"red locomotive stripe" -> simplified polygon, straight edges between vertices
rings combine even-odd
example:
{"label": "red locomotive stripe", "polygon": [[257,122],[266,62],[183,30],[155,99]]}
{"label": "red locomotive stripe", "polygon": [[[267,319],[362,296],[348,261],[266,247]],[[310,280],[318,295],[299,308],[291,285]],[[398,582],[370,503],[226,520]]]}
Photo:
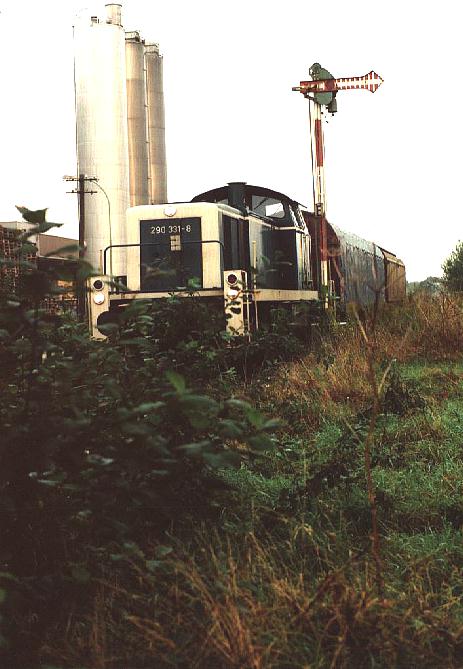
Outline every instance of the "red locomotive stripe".
{"label": "red locomotive stripe", "polygon": [[317,166],[321,167],[324,164],[323,159],[323,145],[321,119],[316,119],[314,124],[315,136],[316,156],[316,160]]}

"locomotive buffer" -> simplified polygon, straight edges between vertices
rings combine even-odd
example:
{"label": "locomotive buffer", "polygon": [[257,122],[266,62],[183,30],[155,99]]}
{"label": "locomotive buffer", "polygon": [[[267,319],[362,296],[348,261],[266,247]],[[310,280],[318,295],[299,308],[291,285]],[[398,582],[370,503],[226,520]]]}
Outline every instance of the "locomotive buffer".
{"label": "locomotive buffer", "polygon": [[321,293],[325,292],[325,305],[330,295],[330,286],[326,212],[327,207],[325,175],[324,167],[325,155],[322,121],[323,112],[322,107],[332,114],[337,112],[336,95],[338,91],[356,89],[368,90],[374,93],[384,81],[374,70],[363,76],[355,77],[336,78],[318,63],[314,63],[308,71],[313,80],[301,81],[299,85],[291,89],[301,93],[310,101],[309,111],[312,165],[313,191],[315,213],[320,221],[318,237],[315,241],[318,255],[318,264],[320,268],[319,289]]}

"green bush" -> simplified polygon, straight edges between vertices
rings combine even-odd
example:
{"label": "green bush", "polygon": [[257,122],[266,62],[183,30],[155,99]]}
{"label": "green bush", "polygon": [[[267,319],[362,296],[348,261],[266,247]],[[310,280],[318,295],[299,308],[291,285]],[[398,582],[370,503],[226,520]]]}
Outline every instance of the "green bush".
{"label": "green bush", "polygon": [[444,282],[449,289],[453,291],[463,291],[463,242],[460,241],[442,266]]}
{"label": "green bush", "polygon": [[[64,316],[49,316],[41,306],[54,287],[50,277],[23,260],[31,235],[50,227],[44,220],[18,240],[21,278],[17,293],[5,291],[0,304],[0,361],[2,367],[0,415],[2,428],[0,452],[0,563],[0,591],[5,612],[3,642],[6,666],[32,663],[46,627],[62,614],[62,602],[74,602],[79,589],[92,588],[92,578],[102,572],[104,565],[123,558],[150,540],[162,543],[164,529],[193,517],[198,520],[216,512],[216,500],[225,486],[218,472],[238,464],[241,457],[233,442],[247,443],[250,454],[269,447],[273,424],[246,402],[232,398],[222,400],[191,390],[185,376],[195,380],[207,360],[216,365],[215,334],[210,327],[203,340],[193,328],[191,314],[204,318],[204,313],[187,300],[179,322],[176,301],[167,301],[153,312],[147,304],[135,303],[126,309],[119,323],[109,327],[111,334],[108,342],[90,340],[84,327]],[[91,272],[83,263],[79,270],[82,280]],[[155,317],[159,325],[156,336],[151,336]]]}

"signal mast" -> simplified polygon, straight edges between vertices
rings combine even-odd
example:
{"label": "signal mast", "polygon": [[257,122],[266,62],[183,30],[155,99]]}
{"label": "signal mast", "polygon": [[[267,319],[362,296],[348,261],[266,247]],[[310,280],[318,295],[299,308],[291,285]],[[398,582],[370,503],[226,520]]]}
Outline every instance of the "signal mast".
{"label": "signal mast", "polygon": [[384,81],[378,74],[372,71],[365,75],[358,77],[336,78],[318,63],[314,63],[309,70],[312,81],[301,81],[299,85],[291,89],[302,93],[310,102],[309,110],[311,145],[313,189],[315,213],[320,222],[318,246],[320,257],[320,283],[319,290],[326,291],[325,304],[329,294],[329,267],[326,216],[326,189],[324,165],[324,145],[322,119],[325,107],[327,112],[333,115],[337,112],[336,93],[341,90],[360,89],[367,90],[374,93]]}

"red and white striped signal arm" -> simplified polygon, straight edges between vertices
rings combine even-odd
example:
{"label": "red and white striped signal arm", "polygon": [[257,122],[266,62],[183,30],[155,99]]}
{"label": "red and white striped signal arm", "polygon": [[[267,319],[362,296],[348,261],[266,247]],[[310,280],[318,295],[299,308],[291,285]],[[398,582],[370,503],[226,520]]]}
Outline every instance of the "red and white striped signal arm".
{"label": "red and white striped signal arm", "polygon": [[299,91],[305,95],[312,93],[325,93],[334,92],[342,90],[359,89],[368,90],[374,93],[384,81],[376,72],[372,71],[365,75],[358,77],[348,77],[342,78],[307,81],[301,81],[299,86],[291,88],[294,91]]}

